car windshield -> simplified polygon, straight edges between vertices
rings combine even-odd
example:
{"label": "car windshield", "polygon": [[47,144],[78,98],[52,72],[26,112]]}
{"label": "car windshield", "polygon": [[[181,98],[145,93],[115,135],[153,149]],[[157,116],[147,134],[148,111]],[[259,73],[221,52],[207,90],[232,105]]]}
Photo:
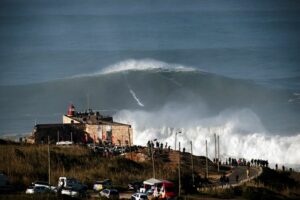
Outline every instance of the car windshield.
{"label": "car windshield", "polygon": [[44,187],[35,187],[36,190],[46,190],[46,188]]}
{"label": "car windshield", "polygon": [[147,196],[145,195],[141,195],[140,198],[145,199],[147,199]]}

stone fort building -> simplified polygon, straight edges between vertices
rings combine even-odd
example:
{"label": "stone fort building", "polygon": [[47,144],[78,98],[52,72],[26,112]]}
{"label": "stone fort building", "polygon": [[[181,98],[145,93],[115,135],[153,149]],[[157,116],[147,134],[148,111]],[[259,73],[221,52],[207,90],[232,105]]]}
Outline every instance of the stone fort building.
{"label": "stone fort building", "polygon": [[85,112],[76,112],[74,105],[71,104],[66,115],[63,115],[63,124],[38,124],[34,127],[31,138],[29,138],[33,143],[40,144],[48,143],[48,136],[50,143],[55,143],[61,141],[70,141],[74,143],[81,144],[91,143],[100,144],[110,144],[120,146],[133,145],[133,133],[131,125],[122,123],[114,122],[112,117],[106,116],[101,115],[99,112],[95,112],[90,109]]}

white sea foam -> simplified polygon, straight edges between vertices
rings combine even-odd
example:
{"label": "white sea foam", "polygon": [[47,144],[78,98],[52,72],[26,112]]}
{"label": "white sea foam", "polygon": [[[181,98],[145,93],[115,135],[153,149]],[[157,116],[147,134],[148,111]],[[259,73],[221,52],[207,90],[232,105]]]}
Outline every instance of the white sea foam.
{"label": "white sea foam", "polygon": [[205,140],[208,140],[209,150],[209,157],[213,159],[214,149],[213,133],[220,134],[220,151],[222,159],[229,156],[238,158],[242,157],[248,159],[255,158],[266,159],[273,163],[296,164],[300,164],[300,134],[292,136],[273,136],[265,130],[257,115],[249,109],[231,110],[226,110],[213,117],[206,118],[197,114],[200,111],[189,106],[182,107],[180,106],[171,106],[167,105],[162,110],[150,112],[144,111],[134,111],[124,110],[117,113],[114,117],[116,121],[129,122],[133,125],[134,133],[134,143],[140,145],[145,145],[148,140],[159,139],[160,142],[166,143],[174,148],[175,136],[175,132],[182,132],[176,136],[184,148],[189,149],[189,142],[193,140],[193,150],[196,155],[205,155]]}

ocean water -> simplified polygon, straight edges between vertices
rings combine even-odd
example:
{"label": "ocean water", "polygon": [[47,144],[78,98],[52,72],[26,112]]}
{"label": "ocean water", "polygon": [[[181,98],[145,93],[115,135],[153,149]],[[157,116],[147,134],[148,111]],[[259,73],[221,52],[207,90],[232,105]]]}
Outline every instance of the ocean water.
{"label": "ocean water", "polygon": [[[144,145],[148,140],[156,138],[163,142],[168,142],[173,148],[175,132],[182,132],[178,137],[184,146],[188,147],[189,141],[193,141],[196,154],[203,155],[205,140],[213,145],[213,133],[219,133],[221,144],[221,153],[223,157],[230,156],[267,159],[274,163],[300,164],[300,11],[300,1],[239,1],[235,0],[225,1],[204,0],[194,1],[173,0],[167,1],[150,0],[140,1],[135,0],[123,1],[112,0],[94,1],[35,1],[5,0],[0,2],[0,135],[5,136],[29,134],[35,123],[55,123],[61,121],[61,117],[70,102],[74,103],[77,109],[81,111],[87,108],[87,98],[91,107],[105,114],[113,115],[116,121],[134,124],[134,143]],[[213,156],[213,148],[208,155]]]}

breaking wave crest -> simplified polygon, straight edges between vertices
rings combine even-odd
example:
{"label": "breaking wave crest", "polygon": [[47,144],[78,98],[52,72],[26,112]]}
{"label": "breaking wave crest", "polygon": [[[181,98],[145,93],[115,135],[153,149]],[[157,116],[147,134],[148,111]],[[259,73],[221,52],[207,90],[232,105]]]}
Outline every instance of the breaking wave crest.
{"label": "breaking wave crest", "polygon": [[208,140],[209,152],[209,157],[213,159],[214,151],[214,140],[213,133],[220,134],[220,153],[223,160],[231,156],[239,158],[242,157],[248,159],[256,158],[265,159],[272,163],[287,164],[300,164],[300,134],[289,136],[270,135],[266,129],[264,128],[257,115],[249,109],[229,110],[225,110],[215,116],[207,117],[196,114],[201,110],[196,110],[191,107],[184,107],[177,105],[172,105],[168,104],[163,109],[156,111],[136,111],[124,110],[117,113],[114,117],[117,121],[125,122],[129,122],[133,125],[134,131],[134,143],[140,145],[146,145],[148,140],[158,139],[160,142],[167,143],[174,149],[175,133],[180,131],[181,133],[177,135],[177,140],[189,151],[190,145],[190,141],[193,141],[193,150],[196,155],[205,155],[205,140]]}
{"label": "breaking wave crest", "polygon": [[151,59],[144,59],[138,60],[134,59],[130,59],[115,64],[107,67],[100,71],[100,73],[104,74],[113,73],[132,70],[133,71],[152,70],[157,70],[176,71],[197,71],[194,68],[175,64],[166,63],[164,62]]}
{"label": "breaking wave crest", "polygon": [[83,74],[72,76],[71,78],[85,77],[88,76],[95,76],[108,74],[124,72],[129,71],[154,71],[152,70],[161,71],[185,72],[196,71],[201,71],[192,67],[185,66],[178,64],[173,64],[160,61],[152,59],[128,59],[108,66],[97,72],[88,74]]}

